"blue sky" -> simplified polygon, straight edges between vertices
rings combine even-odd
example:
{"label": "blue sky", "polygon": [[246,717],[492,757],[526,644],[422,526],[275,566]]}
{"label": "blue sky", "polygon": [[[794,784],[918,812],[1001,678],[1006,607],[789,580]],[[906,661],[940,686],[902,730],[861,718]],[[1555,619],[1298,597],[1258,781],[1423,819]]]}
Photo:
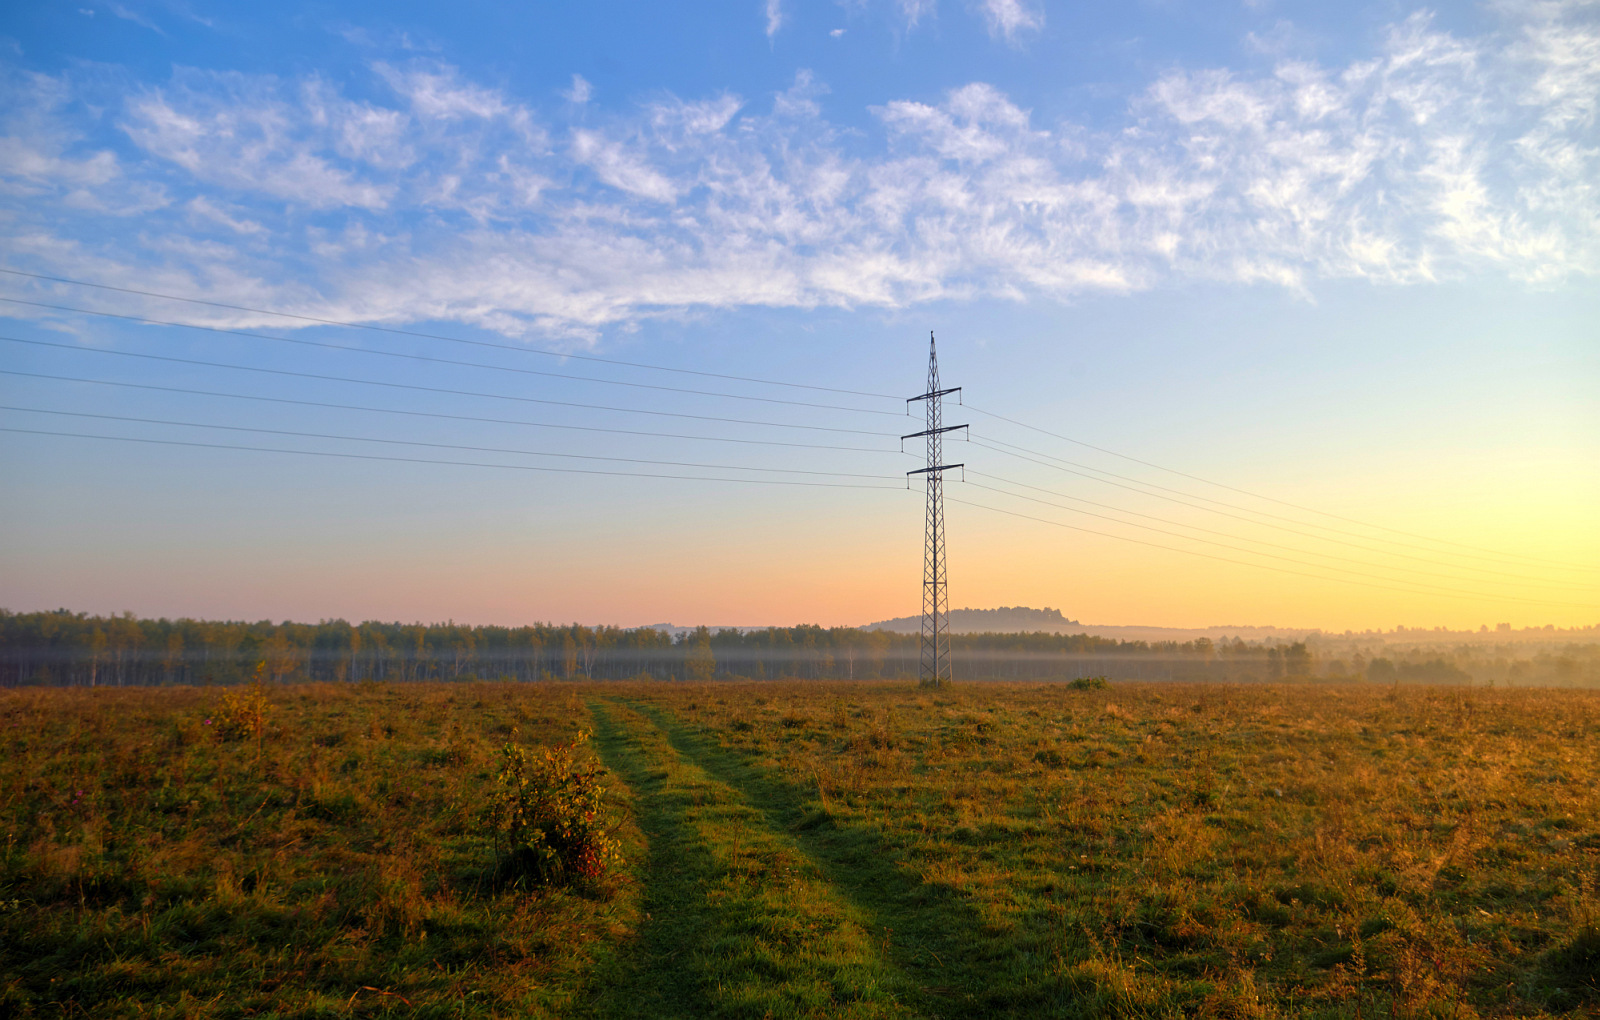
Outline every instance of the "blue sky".
{"label": "blue sky", "polygon": [[[1598,619],[1592,508],[1600,492],[1600,332],[1600,6],[1576,2],[1436,6],[1257,3],[779,3],[708,5],[293,5],[20,3],[0,14],[0,266],[252,308],[620,359],[892,394],[917,388],[927,329],[940,331],[947,373],[978,405],[1109,449],[1373,525],[1370,568],[1410,594],[1269,573],[977,513],[952,554],[957,604],[1050,604],[1102,622],[1365,625]],[[544,618],[626,622],[861,622],[913,609],[921,512],[914,499],[877,493],[733,491],[636,478],[514,478],[491,471],[12,435],[0,437],[7,487],[0,605],[220,615]],[[459,346],[11,276],[0,296],[362,348],[495,361],[500,375],[10,304],[11,335],[84,349],[2,344],[0,385],[13,427],[61,430],[42,409],[427,442],[501,448],[530,442],[501,421],[517,403],[111,356],[107,349],[478,392],[504,384],[517,352]],[[906,468],[897,451],[731,450],[728,439],[780,431],[698,422],[704,442],[571,430],[544,441],[544,452],[897,476]],[[544,408],[548,423],[607,428],[760,407],[762,402],[634,390],[628,412]],[[1117,504],[1113,533],[1156,508],[1197,535],[1196,510],[1012,458],[1008,479]],[[1483,598],[1426,598],[1388,527],[1433,540],[1439,570]],[[1512,604],[1457,554],[1466,545],[1541,568]],[[614,384],[515,378],[521,396],[619,405]],[[781,426],[904,422],[863,412],[765,405]],[[1079,447],[1052,449],[1160,485],[1177,478]],[[547,359],[544,369],[660,383],[661,373]],[[119,420],[96,428],[152,438],[195,437],[192,427]],[[38,379],[39,375],[230,392],[227,398]],[[1296,562],[1338,566],[1336,544],[1295,546]],[[372,450],[370,443],[278,436],[307,450]],[[988,418],[986,435],[1010,442],[1055,443]],[[895,400],[833,396],[830,403],[894,410]],[[1270,548],[1252,522],[1232,538]],[[746,397],[780,390],[729,383]]]}

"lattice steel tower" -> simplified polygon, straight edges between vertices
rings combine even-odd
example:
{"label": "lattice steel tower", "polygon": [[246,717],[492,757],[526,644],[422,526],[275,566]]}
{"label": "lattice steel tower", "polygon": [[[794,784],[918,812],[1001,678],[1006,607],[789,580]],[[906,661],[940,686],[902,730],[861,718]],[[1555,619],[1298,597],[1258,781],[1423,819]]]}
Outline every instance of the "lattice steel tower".
{"label": "lattice steel tower", "polygon": [[949,469],[962,468],[965,464],[943,464],[942,459],[942,434],[968,427],[964,425],[942,425],[942,397],[960,391],[960,387],[940,389],[935,340],[931,331],[926,392],[908,399],[906,403],[925,401],[926,430],[905,436],[901,439],[925,437],[927,445],[927,466],[906,475],[925,474],[927,488],[924,569],[922,592],[921,653],[920,678],[924,686],[943,686],[953,679],[950,657],[944,514],[942,494],[942,472]]}

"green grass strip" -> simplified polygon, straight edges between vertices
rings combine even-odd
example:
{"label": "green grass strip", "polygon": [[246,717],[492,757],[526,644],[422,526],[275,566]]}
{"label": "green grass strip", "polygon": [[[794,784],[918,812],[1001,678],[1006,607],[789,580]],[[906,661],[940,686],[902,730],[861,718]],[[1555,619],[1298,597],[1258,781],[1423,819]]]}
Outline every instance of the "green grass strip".
{"label": "green grass strip", "polygon": [[899,1002],[907,984],[882,955],[883,937],[824,878],[793,837],[735,789],[678,753],[651,721],[622,705],[591,706],[601,758],[633,791],[637,823],[649,842],[647,859],[633,863],[643,887],[643,917],[636,942],[597,974],[591,1009],[599,1017],[891,1017],[917,1015]]}
{"label": "green grass strip", "polygon": [[943,1017],[1083,1015],[1085,1003],[1075,983],[1061,981],[1048,960],[1030,953],[1019,956],[1008,933],[992,930],[961,892],[926,880],[902,861],[877,828],[843,823],[819,805],[814,789],[789,782],[755,765],[737,750],[726,748],[655,706],[637,705],[637,710],[659,725],[673,747],[719,781],[738,791],[772,828],[790,834],[802,855],[830,886],[862,914],[896,968],[908,977],[914,986],[907,1001],[922,1015]]}

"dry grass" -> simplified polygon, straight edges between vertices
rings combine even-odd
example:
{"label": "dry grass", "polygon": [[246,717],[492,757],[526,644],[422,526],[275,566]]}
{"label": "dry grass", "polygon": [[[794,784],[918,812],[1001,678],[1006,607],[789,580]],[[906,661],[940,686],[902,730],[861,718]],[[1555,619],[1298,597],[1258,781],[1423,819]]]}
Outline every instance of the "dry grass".
{"label": "dry grass", "polygon": [[633,900],[611,885],[533,898],[494,890],[492,836],[484,821],[499,749],[515,725],[530,742],[564,743],[590,721],[583,701],[565,695],[530,699],[526,689],[480,685],[397,687],[280,687],[262,742],[220,742],[210,736],[219,702],[216,693],[194,689],[9,691],[0,700],[0,787],[7,829],[0,883],[0,1016],[73,1014],[182,1016],[303,1015],[554,1015],[569,1011],[610,931],[631,930]]}
{"label": "dry grass", "polygon": [[[602,1015],[1513,1016],[1600,1012],[1600,694],[1578,691],[1122,684],[1094,691],[1059,685],[964,685],[928,692],[907,684],[770,683],[738,685],[313,685],[278,688],[263,740],[224,744],[208,735],[218,698],[200,689],[10,691],[0,695],[0,800],[7,826],[0,875],[0,1015]],[[528,744],[558,744],[594,727],[594,750],[609,768],[626,868],[596,886],[529,895],[495,886],[492,834],[484,824],[498,749],[516,728]]]}
{"label": "dry grass", "polygon": [[[732,749],[763,772],[803,790],[840,825],[878,832],[890,854],[923,886],[945,890],[972,908],[966,942],[994,962],[971,976],[995,1005],[1027,1013],[1030,1002],[1092,997],[1109,1010],[1149,1014],[1490,1015],[1600,1009],[1596,885],[1600,870],[1600,696],[1587,692],[1119,684],[1101,692],[1058,685],[970,685],[932,694],[904,687],[795,685],[691,690],[652,688],[632,695],[700,729],[702,741]],[[824,706],[828,717],[804,727],[790,720]]]}

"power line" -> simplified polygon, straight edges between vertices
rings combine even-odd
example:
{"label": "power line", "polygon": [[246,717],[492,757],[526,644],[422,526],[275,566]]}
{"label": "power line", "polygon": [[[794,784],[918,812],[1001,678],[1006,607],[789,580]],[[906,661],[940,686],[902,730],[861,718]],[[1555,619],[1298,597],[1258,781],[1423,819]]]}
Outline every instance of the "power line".
{"label": "power line", "polygon": [[565,380],[774,404],[902,417],[900,412],[723,392],[584,376],[436,357],[428,355],[372,349],[292,337],[284,337],[205,325],[190,324],[121,313],[79,308],[0,296],[0,301],[150,324],[201,330],[227,335],[352,353],[506,372]]}
{"label": "power line", "polygon": [[710,477],[661,473],[551,467],[539,465],[501,464],[324,451],[319,451],[122,436],[113,436],[0,426],[0,432],[46,436],[199,448],[233,450],[331,458],[423,464],[493,469],[626,477],[637,477],[737,483],[904,491],[900,484],[883,486],[854,483],[836,483],[781,479]]}
{"label": "power line", "polygon": [[899,399],[895,395],[672,367],[587,355],[434,334],[377,325],[324,318],[123,287],[0,267],[0,273],[46,281],[134,295],[355,329],[361,329],[476,346],[490,347],[560,358],[588,361],[634,368],[769,385],[888,399]]}
{"label": "power line", "polygon": [[839,433],[891,437],[895,434],[856,429],[763,421],[728,417],[620,407],[418,385],[232,364],[137,352],[87,348],[72,344],[0,336],[1,341],[67,350],[72,352],[135,358],[223,369],[444,394],[657,416]]}
{"label": "power line", "polygon": [[[1344,578],[1330,577],[1274,566],[1235,559],[1190,549],[1180,548],[1064,523],[1014,511],[1002,509],[952,497],[950,501],[976,508],[1049,525],[1167,551],[1250,567],[1314,579],[1413,594],[1430,596],[1441,594],[1450,597],[1481,600],[1486,597],[1452,592],[1436,593]],[[1509,600],[1570,608],[1593,609],[1593,605],[1505,597]]]}
{"label": "power line", "polygon": [[[1037,486],[974,470],[970,474],[990,478],[994,480],[1085,504],[1182,528],[1186,528],[1240,541],[1273,547],[1312,556],[1319,556],[1323,558],[1336,558],[1333,554],[1321,553],[1258,539],[1247,538],[1132,510],[1074,496]],[[1314,540],[1348,546],[1380,555],[1393,556],[1433,564],[1437,561],[1407,554],[1378,549],[1353,543],[1254,520],[1154,493],[1142,493],[1207,512],[1213,513],[1249,524],[1274,528]],[[1550,586],[1589,591],[1590,586],[1575,586],[1561,582],[1551,582],[1530,578],[1524,574],[1518,574],[1481,567],[1451,564],[1461,570],[1504,577],[1525,585]],[[1407,568],[1413,572],[1453,580],[1486,581],[1482,578],[1464,578],[1453,575]],[[986,443],[975,440],[977,445],[1036,463],[1044,464],[1045,462],[1000,450]],[[1124,485],[1117,486],[1136,492],[1144,492],[1139,489]],[[1378,564],[1365,563],[1371,567]],[[1067,472],[1077,474],[1081,472]],[[1142,525],[1132,524],[1137,527]]]}
{"label": "power line", "polygon": [[1498,598],[1547,604],[1545,600],[1529,599],[1506,595],[1492,595],[1460,589],[1454,589],[1428,583],[1367,573],[1342,567],[1308,563],[1291,557],[1244,548],[1213,540],[1189,536],[1146,525],[1118,520],[1114,518],[1037,498],[1007,491],[980,483],[968,481],[974,487],[1004,495],[1149,531],[1188,541],[1198,542],[1254,556],[1260,556],[1324,570],[1330,570],[1381,581],[1396,581],[1432,591],[1417,593],[1434,594],[1442,593],[1465,594],[1485,599]]}
{"label": "power line", "polygon": [[[1163,524],[1170,524],[1175,528],[1186,528],[1192,531],[1201,531],[1238,542],[1249,542],[1254,545],[1266,545],[1271,548],[1281,548],[1287,552],[1296,553],[1306,556],[1317,556],[1323,560],[1339,560],[1339,556],[1332,553],[1319,553],[1314,551],[1260,539],[1250,539],[1227,532],[1209,528],[1203,528],[1198,524],[1187,524],[1150,513],[1143,513],[1123,507],[1117,507],[1080,496],[1070,496],[1064,492],[1060,492],[1016,480],[968,468],[968,475],[972,475],[976,478],[986,478],[1023,489],[1028,489],[1061,499],[1068,499],[1079,504],[1085,504],[1115,513],[1124,513],[1131,516],[1140,516],[1148,521],[1159,521]],[[1520,584],[1535,587],[1547,587],[1564,588],[1578,592],[1588,592],[1595,589],[1587,585],[1573,585],[1534,579],[1516,574],[1506,574]],[[1483,582],[1476,577],[1460,577],[1453,574],[1442,574],[1436,571],[1419,571],[1415,568],[1387,568],[1382,564],[1361,560],[1350,560],[1349,563],[1356,563],[1380,569],[1400,569],[1429,577],[1442,577],[1446,580],[1467,580],[1467,582]],[[1135,528],[1144,528],[1144,524],[1139,524],[1132,521],[1124,521],[1108,517],[1103,519],[1120,524],[1130,524]],[[1062,510],[1071,510],[1075,513],[1090,513],[1090,516],[1102,516],[1097,513],[1093,513],[1073,507],[1062,507]],[[1186,538],[1191,536],[1177,536]],[[1163,532],[1164,535],[1172,532]]]}
{"label": "power line", "polygon": [[[484,347],[640,369],[759,384],[888,399],[895,399],[891,394],[816,385],[665,366],[624,360],[444,335],[377,325],[278,311],[140,289],[112,285],[0,267],[0,273],[36,280],[248,313],[353,329],[362,329],[404,336]],[[1535,557],[1484,549],[1444,539],[1426,536],[1329,512],[1269,496],[1162,465],[1067,436],[972,405],[968,405],[976,412],[1049,437],[1150,468],[1299,511],[1357,526],[1437,545],[1449,546],[1463,551],[1452,554],[1488,561],[1520,561],[1565,569],[1583,569]],[[0,298],[12,302],[63,311],[105,316],[171,326],[204,329],[221,333],[356,352],[480,368],[546,375],[557,378],[574,379],[602,384],[631,386],[728,398],[792,404],[866,413],[894,414],[870,409],[817,404],[800,401],[784,401],[770,398],[668,387],[543,372],[393,352],[365,350],[361,348],[252,333],[206,325],[173,322],[120,313],[106,312],[14,298]],[[368,385],[379,385],[460,395],[543,403],[559,406],[572,406],[626,413],[634,413],[780,427],[809,429],[845,433],[887,435],[865,431],[767,422],[753,422],[737,419],[613,407],[462,391],[372,381],[215,363],[125,352],[100,351],[96,353],[111,353],[237,370],[264,372]],[[1302,521],[1228,503],[1146,482],[1139,484],[1247,513],[1336,533],[1440,554],[1439,550],[1374,536],[1358,535],[1325,525]],[[1339,541],[1323,536],[1313,536],[1284,527],[1284,530],[1325,541]],[[1088,468],[1101,474],[1130,481],[1135,480],[1098,469]],[[46,346],[69,347],[65,345],[0,338]],[[1345,542],[1339,543],[1378,552],[1370,547]],[[1486,573],[1504,573],[1478,568],[1464,568]],[[1384,550],[1387,555],[1404,555]],[[1259,525],[1262,521],[1250,521]]]}
{"label": "power line", "polygon": [[519,449],[342,435],[211,423],[202,423],[109,414],[0,405],[0,410],[194,428],[210,429],[329,440],[375,443],[467,451],[611,462],[637,463],[719,470],[732,470],[889,480],[893,477],[860,473],[820,471],[670,461],[657,458],[637,458],[550,452]]}
{"label": "power line", "polygon": [[[1432,557],[1417,556],[1322,534],[1315,534],[1280,524],[1228,512],[1215,507],[1225,507],[1247,514],[1254,514],[1331,532],[1335,535],[1350,535],[1350,533],[1307,522],[1301,522],[1145,482],[990,438],[978,437],[971,440],[977,446],[1111,486],[1233,519],[1259,527],[1267,527],[1319,541],[1342,545],[1370,552],[1437,565],[1439,555],[1462,555],[1428,549],[1388,539],[1352,536],[1432,553]],[[1510,578],[1526,578],[1527,575],[1486,567],[1452,564],[1459,569]],[[1569,570],[1582,569],[1566,566]],[[1199,503],[1213,504],[1205,507]]]}
{"label": "power line", "polygon": [[[1307,513],[1311,513],[1363,527],[1387,532],[1418,540],[1451,546],[1477,554],[1474,558],[1487,559],[1521,559],[1547,566],[1569,566],[1550,561],[1518,554],[1503,553],[1413,533],[1339,515],[1268,496],[1160,465],[1075,439],[971,405],[965,405],[978,413],[1066,442],[1151,468]],[[1278,516],[1246,508],[1234,507],[1252,513],[1257,513],[1263,516]],[[1325,526],[1295,521],[1313,527],[1329,529]],[[1197,499],[1207,498],[1186,493]],[[1289,518],[1276,517],[1281,520],[1293,520]]]}
{"label": "power line", "polygon": [[480,423],[580,431],[657,438],[863,453],[900,454],[898,450],[714,436],[707,436],[508,419],[404,409],[376,407],[159,385],[0,369],[0,374],[40,379],[271,403]]}

